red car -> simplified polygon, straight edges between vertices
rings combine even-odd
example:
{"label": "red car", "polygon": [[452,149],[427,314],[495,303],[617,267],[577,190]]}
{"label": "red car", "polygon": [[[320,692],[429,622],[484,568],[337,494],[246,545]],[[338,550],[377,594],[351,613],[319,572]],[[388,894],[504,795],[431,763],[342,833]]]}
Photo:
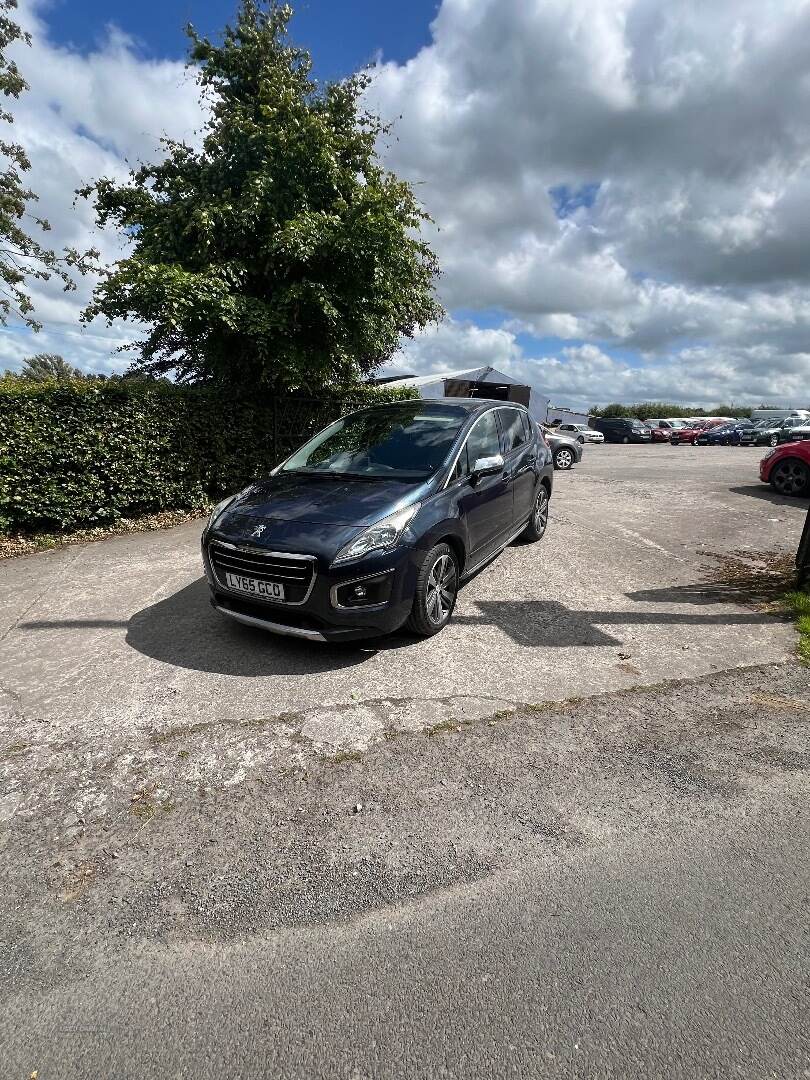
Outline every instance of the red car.
{"label": "red car", "polygon": [[652,435],[652,441],[669,442],[672,434],[672,428],[665,428],[658,426],[651,426],[648,424],[645,426],[649,427]]}
{"label": "red car", "polygon": [[763,482],[768,483],[781,495],[790,496],[800,496],[810,494],[810,442],[802,441],[784,444],[769,451],[760,462],[760,478]]}
{"label": "red car", "polygon": [[676,445],[680,443],[688,443],[696,446],[696,441],[701,432],[711,428],[734,422],[728,418],[712,417],[696,420],[692,426],[673,430],[670,441],[672,445]]}

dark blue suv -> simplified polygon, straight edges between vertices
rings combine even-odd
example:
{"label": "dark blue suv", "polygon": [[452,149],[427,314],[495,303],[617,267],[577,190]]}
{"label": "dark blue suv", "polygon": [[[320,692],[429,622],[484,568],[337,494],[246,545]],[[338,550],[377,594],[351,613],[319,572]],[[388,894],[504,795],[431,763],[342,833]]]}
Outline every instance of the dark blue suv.
{"label": "dark blue suv", "polygon": [[203,563],[216,609],[233,619],[283,634],[319,641],[366,637],[390,633],[405,624],[418,635],[429,636],[441,630],[453,613],[459,584],[519,536],[538,541],[545,533],[553,478],[551,454],[525,407],[478,399],[412,400],[376,406],[347,415],[318,434],[271,473],[215,507],[202,536]]}

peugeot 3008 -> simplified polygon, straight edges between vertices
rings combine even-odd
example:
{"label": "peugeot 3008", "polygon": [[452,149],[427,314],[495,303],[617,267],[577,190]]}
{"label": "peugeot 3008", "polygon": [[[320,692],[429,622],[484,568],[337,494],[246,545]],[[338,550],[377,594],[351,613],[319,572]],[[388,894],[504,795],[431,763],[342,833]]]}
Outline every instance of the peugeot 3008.
{"label": "peugeot 3008", "polygon": [[519,536],[538,541],[546,530],[553,474],[550,452],[524,406],[477,399],[408,401],[370,407],[343,417],[319,433],[263,479],[221,503],[213,510],[202,537],[203,564],[216,610],[233,619],[279,633],[317,641],[331,641],[387,634],[405,625],[418,635],[430,636],[440,631],[452,616],[459,584]]}

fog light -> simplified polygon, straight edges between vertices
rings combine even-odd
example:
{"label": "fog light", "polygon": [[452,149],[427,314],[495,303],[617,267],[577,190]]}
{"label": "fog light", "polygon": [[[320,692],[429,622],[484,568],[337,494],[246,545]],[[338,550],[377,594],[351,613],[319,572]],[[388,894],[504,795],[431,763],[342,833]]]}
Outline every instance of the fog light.
{"label": "fog light", "polygon": [[333,606],[340,608],[355,608],[372,607],[387,603],[391,596],[393,579],[393,574],[386,573],[375,577],[365,579],[361,582],[350,582],[332,587],[331,598]]}

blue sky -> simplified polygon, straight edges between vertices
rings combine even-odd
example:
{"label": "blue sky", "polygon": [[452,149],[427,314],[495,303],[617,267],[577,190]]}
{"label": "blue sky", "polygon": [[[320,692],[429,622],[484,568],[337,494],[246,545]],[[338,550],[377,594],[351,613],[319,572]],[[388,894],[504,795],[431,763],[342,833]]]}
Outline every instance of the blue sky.
{"label": "blue sky", "polygon": [[[295,13],[291,28],[297,42],[312,50],[318,75],[323,78],[339,78],[373,60],[380,51],[386,60],[405,61],[430,41],[429,25],[436,12],[437,0],[302,0],[295,4]],[[113,23],[132,37],[144,55],[162,58],[176,58],[184,55],[187,42],[182,28],[191,21],[200,32],[215,34],[233,15],[236,0],[57,0],[41,12],[53,41],[87,51],[99,45],[109,24]]]}

